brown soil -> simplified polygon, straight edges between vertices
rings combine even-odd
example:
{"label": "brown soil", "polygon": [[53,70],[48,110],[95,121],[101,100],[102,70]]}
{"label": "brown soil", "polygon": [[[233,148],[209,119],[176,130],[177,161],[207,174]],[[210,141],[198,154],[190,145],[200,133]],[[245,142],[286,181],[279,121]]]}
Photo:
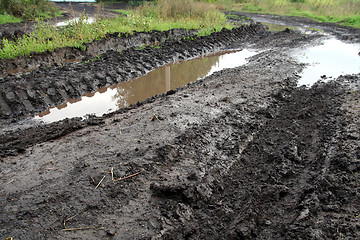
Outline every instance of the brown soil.
{"label": "brown soil", "polygon": [[[1,95],[0,182],[2,186],[0,197],[0,238],[29,239],[360,239],[359,161],[360,156],[359,135],[359,92],[360,74],[342,76],[328,83],[319,82],[310,88],[297,87],[297,81],[304,65],[290,58],[289,51],[312,44],[326,36],[319,34],[308,34],[288,29],[281,32],[269,32],[260,24],[253,24],[193,40],[183,40],[183,31],[163,33],[138,33],[137,41],[149,43],[152,35],[162,48],[135,49],[136,40],[121,52],[110,50],[103,52],[99,60],[43,67],[31,72],[5,76],[1,80]],[[25,116],[62,102],[69,96],[78,98],[83,92],[138,76],[159,66],[174,61],[191,58],[223,49],[252,47],[261,51],[241,67],[221,71],[194,83],[99,118],[70,119],[50,124],[36,125]],[[333,25],[313,23],[300,19],[281,17],[281,21],[314,26],[333,36],[341,32],[346,33],[348,41],[358,42],[359,30]],[[253,19],[266,17],[270,21],[274,17],[250,14]],[[172,37],[165,41],[160,39],[167,34]],[[111,36],[120,43],[119,37]]]}

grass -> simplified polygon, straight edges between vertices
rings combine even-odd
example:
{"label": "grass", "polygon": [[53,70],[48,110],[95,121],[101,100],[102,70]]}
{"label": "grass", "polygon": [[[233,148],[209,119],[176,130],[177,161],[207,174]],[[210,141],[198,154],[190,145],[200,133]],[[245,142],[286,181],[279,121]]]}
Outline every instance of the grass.
{"label": "grass", "polygon": [[242,0],[239,7],[244,11],[253,12],[257,12],[274,14],[287,15],[311,18],[320,22],[330,22],[360,28],[360,0]]}
{"label": "grass", "polygon": [[33,52],[44,52],[67,46],[85,49],[85,44],[97,39],[102,39],[109,33],[119,32],[125,34],[132,34],[133,32],[150,31],[155,30],[164,31],[176,28],[185,29],[198,29],[198,36],[208,35],[215,31],[219,31],[224,28],[231,28],[232,26],[227,23],[225,15],[218,10],[215,5],[191,1],[193,0],[159,0],[155,3],[149,3],[141,6],[134,10],[127,10],[125,15],[109,19],[98,19],[92,24],[87,24],[87,16],[83,16],[77,21],[73,22],[59,30],[46,24],[42,21],[38,21],[38,29],[28,35],[13,41],[3,40],[1,44],[0,57],[9,59],[29,55]]}
{"label": "grass", "polygon": [[2,13],[4,14],[0,14],[0,24],[11,23],[17,23],[22,21],[21,19],[13,16],[6,13]]}
{"label": "grass", "polygon": [[26,20],[24,21],[34,20],[38,18],[48,18],[53,17],[60,16],[60,12],[54,3],[47,0],[0,0],[0,11],[2,22],[7,23],[6,21],[13,22],[14,18],[3,17],[9,14],[17,19]]}

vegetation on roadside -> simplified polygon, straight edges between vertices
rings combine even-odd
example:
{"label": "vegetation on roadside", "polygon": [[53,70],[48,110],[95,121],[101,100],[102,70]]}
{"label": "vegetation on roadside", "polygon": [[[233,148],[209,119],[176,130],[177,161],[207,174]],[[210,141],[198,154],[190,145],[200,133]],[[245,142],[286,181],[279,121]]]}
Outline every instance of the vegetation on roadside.
{"label": "vegetation on roadside", "polygon": [[0,24],[10,23],[14,23],[21,22],[21,19],[8,14],[4,12],[5,13],[0,13]]}
{"label": "vegetation on roadside", "polygon": [[[310,17],[319,21],[336,22],[352,26],[360,27],[360,1],[354,0],[232,0],[151,0],[132,10],[118,10],[124,13],[116,18],[106,19],[98,19],[93,23],[89,25],[87,15],[82,16],[79,20],[71,22],[66,26],[59,29],[44,23],[40,17],[37,30],[12,41],[5,39],[0,42],[0,58],[13,58],[28,55],[33,52],[51,51],[56,48],[68,46],[84,49],[86,44],[96,39],[102,39],[109,33],[117,32],[131,34],[135,31],[148,31],[155,30],[164,31],[175,28],[188,29],[197,29],[199,35],[207,35],[213,32],[232,27],[227,21],[224,13],[219,10],[230,4],[238,4],[243,11],[261,12]],[[30,16],[47,17],[46,13],[51,12],[48,7],[41,7],[44,2],[51,4],[46,0],[0,0],[2,15],[9,17],[9,11],[24,19]],[[36,10],[24,9],[23,2],[36,5]]]}
{"label": "vegetation on roadside", "polygon": [[29,21],[30,20],[34,20],[38,18],[48,18],[52,17],[59,16],[60,12],[59,11],[54,3],[47,0],[0,0],[0,23],[13,22],[18,22],[21,20]]}
{"label": "vegetation on roadside", "polygon": [[13,41],[4,39],[1,44],[0,54],[0,58],[13,58],[28,55],[33,52],[38,52],[51,51],[56,48],[68,46],[72,47],[85,48],[85,44],[97,39],[103,39],[106,34],[117,32],[131,34],[135,31],[148,31],[155,30],[164,31],[176,28],[187,29],[198,29],[198,35],[207,35],[215,31],[219,31],[223,28],[231,28],[232,26],[226,22],[225,14],[216,9],[215,5],[198,2],[191,0],[158,0],[140,6],[134,10],[127,10],[126,15],[122,15],[116,18],[104,19],[98,19],[92,24],[88,24],[88,17],[84,15],[79,20],[71,22],[60,29],[48,25],[42,21],[39,20],[38,29],[31,33]]}
{"label": "vegetation on roadside", "polygon": [[275,0],[239,0],[236,2],[240,3],[240,7],[243,11],[287,15],[311,18],[320,22],[325,22],[340,23],[340,24],[360,28],[360,0]]}

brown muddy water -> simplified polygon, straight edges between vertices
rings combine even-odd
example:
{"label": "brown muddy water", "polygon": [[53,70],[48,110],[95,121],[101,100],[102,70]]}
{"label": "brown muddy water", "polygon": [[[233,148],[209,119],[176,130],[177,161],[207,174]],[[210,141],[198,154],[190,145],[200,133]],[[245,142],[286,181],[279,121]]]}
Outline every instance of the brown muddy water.
{"label": "brown muddy water", "polygon": [[161,94],[173,89],[184,86],[187,84],[210,75],[215,72],[227,68],[232,68],[240,66],[246,63],[246,59],[256,54],[256,51],[244,49],[240,50],[222,52],[204,57],[167,65],[154,70],[141,77],[100,89],[95,92],[85,94],[81,99],[68,99],[67,102],[54,108],[50,108],[36,116],[34,120],[40,120],[47,123],[58,121],[66,118],[79,117],[84,117],[91,114],[98,116],[102,115],[144,100],[153,96]]}

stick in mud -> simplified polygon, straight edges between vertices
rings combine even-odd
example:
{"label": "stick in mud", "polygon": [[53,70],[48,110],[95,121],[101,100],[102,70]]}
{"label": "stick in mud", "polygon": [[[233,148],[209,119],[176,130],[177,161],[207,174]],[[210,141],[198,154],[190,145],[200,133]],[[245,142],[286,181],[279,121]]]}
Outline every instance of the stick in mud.
{"label": "stick in mud", "polygon": [[143,168],[142,170],[138,172],[128,176],[114,180],[112,181],[114,182],[124,180],[135,176],[143,172],[144,170]]}
{"label": "stick in mud", "polygon": [[114,181],[114,178],[113,167],[111,169],[111,173],[112,181]]}
{"label": "stick in mud", "polygon": [[62,231],[70,231],[81,230],[92,229],[97,227],[99,226],[93,226],[89,227],[76,228],[62,229]]}
{"label": "stick in mud", "polygon": [[64,225],[64,229],[66,229],[66,222],[69,221],[74,218],[78,216],[79,214],[79,213],[69,218],[66,218],[65,216],[63,224]]}
{"label": "stick in mud", "polygon": [[139,139],[128,139],[130,140],[126,139],[120,139],[117,141],[131,142],[136,141],[140,141],[140,142],[143,140]]}
{"label": "stick in mud", "polygon": [[98,188],[106,176],[105,174],[103,177],[95,188],[96,190]]}

